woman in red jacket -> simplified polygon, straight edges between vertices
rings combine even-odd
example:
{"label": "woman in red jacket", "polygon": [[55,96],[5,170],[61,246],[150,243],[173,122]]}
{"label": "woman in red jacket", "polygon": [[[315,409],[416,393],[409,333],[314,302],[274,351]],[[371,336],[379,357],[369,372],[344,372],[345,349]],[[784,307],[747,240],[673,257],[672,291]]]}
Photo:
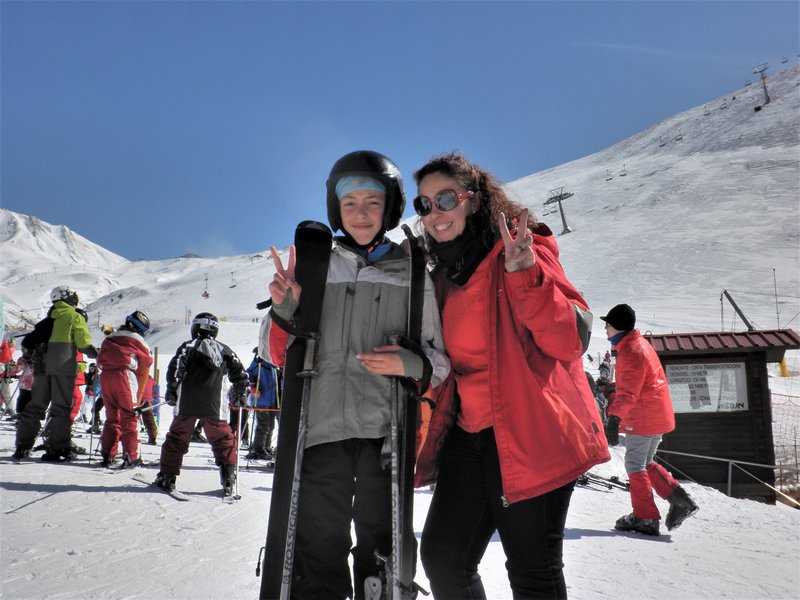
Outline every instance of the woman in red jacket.
{"label": "woman in red jacket", "polygon": [[437,482],[421,541],[421,559],[436,598],[485,598],[478,565],[495,531],[499,534],[507,559],[508,578],[515,598],[566,598],[562,553],[564,526],[575,479],[589,468],[610,458],[600,417],[581,364],[588,342],[591,318],[585,301],[564,275],[551,230],[529,218],[528,211],[509,201],[494,177],[456,152],[433,158],[415,174],[419,193],[413,205],[423,224],[441,309],[445,345],[453,366],[451,377],[435,390],[435,407],[425,442],[419,453],[416,485]]}
{"label": "woman in red jacket", "polygon": [[607,434],[611,443],[616,446],[620,424],[626,434],[625,468],[629,478],[631,502],[633,511],[617,520],[615,528],[624,531],[633,531],[649,535],[659,535],[660,513],[654,501],[651,488],[671,504],[666,520],[668,531],[676,528],[699,509],[678,482],[666,469],[653,460],[663,434],[675,429],[674,413],[666,377],[657,353],[635,327],[635,312],[628,304],[614,306],[603,318],[608,338],[617,354],[616,367],[616,393],[614,403],[608,410]]}

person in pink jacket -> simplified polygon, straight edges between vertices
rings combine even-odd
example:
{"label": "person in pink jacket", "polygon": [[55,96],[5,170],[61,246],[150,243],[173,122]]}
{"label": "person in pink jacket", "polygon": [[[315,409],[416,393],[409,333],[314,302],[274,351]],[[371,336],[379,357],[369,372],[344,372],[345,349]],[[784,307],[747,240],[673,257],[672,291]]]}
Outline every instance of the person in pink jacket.
{"label": "person in pink jacket", "polygon": [[665,523],[668,530],[675,529],[699,509],[678,482],[664,467],[653,460],[663,435],[675,429],[674,413],[666,377],[657,353],[635,326],[635,312],[628,304],[619,304],[602,317],[608,338],[616,352],[616,392],[614,402],[608,410],[607,435],[611,444],[617,445],[620,427],[625,434],[625,466],[629,479],[629,488],[633,512],[618,519],[614,528],[623,531],[631,531],[651,535],[659,535],[660,513],[654,501],[651,488],[661,497],[669,501],[670,507]]}
{"label": "person in pink jacket", "polygon": [[150,320],[140,311],[134,311],[116,331],[104,339],[99,352],[97,363],[100,369],[100,380],[106,414],[106,419],[101,437],[102,457],[101,465],[107,467],[114,461],[117,451],[117,445],[121,440],[124,460],[122,467],[135,466],[142,463],[139,457],[138,420],[133,410],[141,402],[153,360],[148,346],[142,337],[150,330]]}
{"label": "person in pink jacket", "polygon": [[498,533],[507,559],[506,565],[513,598],[565,598],[567,594],[563,572],[562,551],[565,521],[576,479],[593,466],[610,458],[600,416],[583,369],[582,358],[588,343],[591,319],[587,304],[567,278],[558,259],[558,249],[551,231],[528,215],[528,210],[509,201],[501,187],[490,174],[457,152],[435,157],[414,174],[419,189],[413,205],[424,227],[424,240],[435,267],[432,273],[440,305],[444,342],[452,364],[451,376],[431,393],[436,404],[417,462],[416,486],[437,482],[421,539],[420,555],[435,598],[485,598],[478,566],[492,536]]}

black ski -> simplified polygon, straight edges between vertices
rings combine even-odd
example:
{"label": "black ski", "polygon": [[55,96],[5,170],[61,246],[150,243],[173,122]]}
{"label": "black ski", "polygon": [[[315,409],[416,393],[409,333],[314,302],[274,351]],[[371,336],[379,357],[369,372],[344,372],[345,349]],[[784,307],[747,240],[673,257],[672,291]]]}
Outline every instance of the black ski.
{"label": "black ski", "polygon": [[284,371],[284,380],[277,447],[260,593],[260,600],[288,599],[290,594],[303,454],[305,446],[308,408],[310,400],[312,380],[315,375],[314,360],[332,241],[332,233],[326,225],[312,221],[304,221],[298,225],[295,235],[296,262],[295,278],[302,288],[299,306],[294,318],[293,333],[296,337],[287,350]]}
{"label": "black ski", "polygon": [[[416,591],[427,592],[414,583],[413,578],[416,561],[416,543],[413,526],[414,474],[416,454],[417,411],[418,403],[421,399],[415,384],[406,379],[392,378],[392,393],[391,472],[392,478],[392,551],[390,557],[382,557],[376,551],[376,558],[384,567],[384,582],[370,576],[365,583],[365,596],[393,600],[409,600],[416,596]],[[420,346],[425,283],[426,261],[424,250],[409,228],[404,225],[403,229],[409,243],[410,263],[410,276],[407,334],[389,343],[397,343],[420,354],[426,367],[429,363]],[[427,368],[420,387],[427,388],[430,380],[431,371]]]}
{"label": "black ski", "polygon": [[613,487],[628,491],[629,489],[629,483],[621,480],[618,476],[605,477],[588,471],[585,476],[589,482],[604,485],[610,488]]}

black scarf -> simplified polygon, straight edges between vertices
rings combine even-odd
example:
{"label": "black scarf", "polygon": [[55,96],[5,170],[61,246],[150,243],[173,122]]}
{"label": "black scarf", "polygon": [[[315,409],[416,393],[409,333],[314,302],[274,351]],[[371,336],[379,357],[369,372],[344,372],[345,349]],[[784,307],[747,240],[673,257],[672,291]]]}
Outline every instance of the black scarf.
{"label": "black scarf", "polygon": [[480,263],[488,254],[491,249],[484,241],[484,237],[480,235],[482,219],[478,219],[476,213],[467,217],[465,229],[458,237],[450,241],[441,243],[435,242],[431,243],[430,251],[436,261],[436,270],[442,270],[448,278],[459,286],[463,286],[470,278]]}

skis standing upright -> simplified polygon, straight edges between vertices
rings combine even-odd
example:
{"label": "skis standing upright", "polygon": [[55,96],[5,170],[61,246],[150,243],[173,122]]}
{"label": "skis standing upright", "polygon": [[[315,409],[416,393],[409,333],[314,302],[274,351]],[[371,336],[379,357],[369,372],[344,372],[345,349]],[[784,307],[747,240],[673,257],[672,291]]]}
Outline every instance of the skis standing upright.
{"label": "skis standing upright", "polygon": [[302,288],[298,310],[295,315],[293,333],[296,337],[287,350],[284,371],[284,383],[276,457],[260,592],[260,600],[288,599],[290,594],[300,489],[300,478],[307,431],[307,416],[310,399],[312,380],[315,375],[314,359],[332,241],[332,233],[326,225],[312,221],[304,221],[298,225],[295,235],[296,261],[295,278]]}
{"label": "skis standing upright", "polygon": [[[382,557],[376,553],[376,557],[384,566],[386,589],[371,577],[365,583],[365,593],[368,598],[377,597],[387,600],[409,600],[415,596],[415,589],[420,589],[413,581],[416,558],[413,519],[414,472],[416,456],[417,411],[420,397],[415,383],[399,378],[392,378],[391,425],[391,466],[392,550],[390,557]],[[410,260],[410,276],[407,334],[388,341],[408,348],[421,356],[426,367],[420,387],[426,389],[430,381],[431,371],[430,364],[420,346],[425,283],[426,261],[424,251],[408,227],[404,225],[403,229],[409,242]]]}

